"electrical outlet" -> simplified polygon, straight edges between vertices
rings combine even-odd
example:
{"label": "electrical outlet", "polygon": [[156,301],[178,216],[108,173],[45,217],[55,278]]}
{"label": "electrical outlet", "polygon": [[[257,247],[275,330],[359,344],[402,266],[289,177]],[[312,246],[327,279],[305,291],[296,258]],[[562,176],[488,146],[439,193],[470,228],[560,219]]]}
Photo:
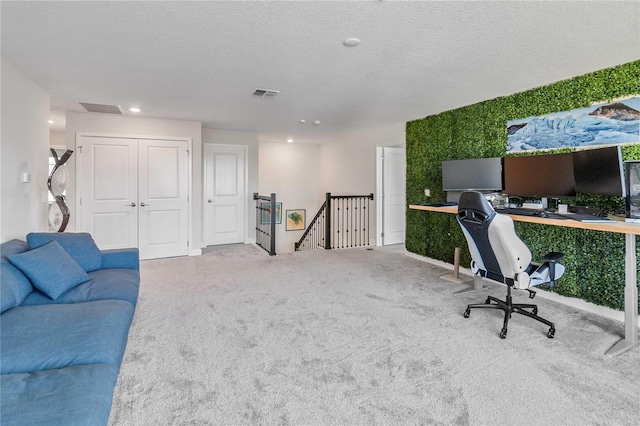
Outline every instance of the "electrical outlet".
{"label": "electrical outlet", "polygon": [[430,197],[430,189],[426,189],[425,188],[424,193],[426,197]]}

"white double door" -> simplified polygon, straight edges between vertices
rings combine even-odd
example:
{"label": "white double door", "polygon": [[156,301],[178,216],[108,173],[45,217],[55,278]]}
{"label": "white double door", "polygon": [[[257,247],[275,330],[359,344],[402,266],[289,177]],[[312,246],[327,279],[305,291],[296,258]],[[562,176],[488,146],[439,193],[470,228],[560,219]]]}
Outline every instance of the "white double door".
{"label": "white double door", "polygon": [[103,249],[138,247],[141,259],[188,255],[188,141],[138,139],[82,136],[80,141],[81,149],[80,155],[81,173],[80,189],[81,231],[91,233],[98,246]]}
{"label": "white double door", "polygon": [[245,239],[247,198],[246,181],[246,147],[229,145],[206,144],[204,150],[204,240],[206,245],[215,245],[237,243],[243,243]]}

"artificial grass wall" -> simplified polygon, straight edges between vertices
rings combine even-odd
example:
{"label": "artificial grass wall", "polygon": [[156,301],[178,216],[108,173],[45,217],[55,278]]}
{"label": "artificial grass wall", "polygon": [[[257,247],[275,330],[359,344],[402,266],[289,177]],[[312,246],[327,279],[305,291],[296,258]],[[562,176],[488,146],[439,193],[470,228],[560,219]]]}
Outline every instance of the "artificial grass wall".
{"label": "artificial grass wall", "polygon": [[[442,190],[441,161],[448,160],[505,156],[507,143],[506,121],[588,106],[598,101],[608,101],[625,96],[640,94],[640,60],[595,72],[509,96],[493,99],[409,122],[406,126],[406,151],[407,157],[406,182],[407,204],[425,203],[424,189],[428,187],[431,191],[430,202],[445,201],[446,195]],[[544,225],[516,223],[516,231],[530,248],[535,259],[541,259],[548,251],[560,251],[566,254],[562,262],[568,269],[553,291],[566,296],[577,297],[601,305],[620,310],[624,309],[624,235]],[[409,251],[452,264],[455,247],[462,247],[461,264],[468,267],[471,260],[463,234],[453,215],[407,209],[406,226],[406,246]],[[624,207],[623,198],[594,196],[579,196],[574,204],[617,210]],[[640,160],[640,144],[623,145],[623,158]]]}

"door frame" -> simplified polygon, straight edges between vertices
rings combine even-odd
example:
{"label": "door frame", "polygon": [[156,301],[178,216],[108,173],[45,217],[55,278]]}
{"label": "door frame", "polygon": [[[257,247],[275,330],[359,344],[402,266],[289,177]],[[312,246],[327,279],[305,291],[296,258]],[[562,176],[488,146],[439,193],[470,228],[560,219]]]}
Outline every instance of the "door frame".
{"label": "door frame", "polygon": [[406,155],[406,146],[402,143],[376,146],[375,162],[376,166],[376,227],[375,246],[383,246],[384,240],[383,236],[384,228],[384,167],[383,163],[384,155],[384,148],[396,148],[405,150]]}
{"label": "door frame", "polygon": [[244,158],[244,183],[243,188],[245,197],[245,213],[243,219],[243,244],[251,244],[255,243],[255,238],[250,238],[249,233],[247,228],[249,223],[249,215],[254,211],[251,209],[248,186],[249,160],[249,146],[242,144],[209,143],[204,142],[203,144],[202,159],[202,192],[203,196],[202,209],[202,234],[203,248],[207,247],[205,240],[206,235],[205,230],[205,217],[206,211],[205,198],[206,175],[205,171],[206,151],[207,146],[229,147],[234,148],[240,148],[243,150]]}
{"label": "door frame", "polygon": [[[75,137],[75,149],[82,155],[82,137],[120,138],[158,140],[183,141],[187,142],[187,148],[188,152],[187,159],[187,195],[188,199],[187,206],[188,236],[188,256],[201,255],[201,248],[193,246],[196,242],[192,227],[193,193],[193,139],[189,137],[178,136],[130,134],[92,132],[76,132]],[[82,168],[80,155],[76,155],[75,158],[75,217],[75,228],[77,233],[82,227],[82,219],[80,214],[82,207],[81,201],[82,189]]]}

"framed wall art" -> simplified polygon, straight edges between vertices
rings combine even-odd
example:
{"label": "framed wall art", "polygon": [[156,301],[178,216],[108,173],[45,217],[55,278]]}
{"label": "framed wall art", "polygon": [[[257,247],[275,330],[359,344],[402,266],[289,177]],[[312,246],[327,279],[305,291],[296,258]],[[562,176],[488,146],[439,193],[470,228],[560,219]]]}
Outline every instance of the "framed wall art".
{"label": "framed wall art", "polygon": [[[270,206],[270,202],[261,202],[261,224],[266,224],[270,223],[271,217]],[[279,224],[282,222],[281,214],[282,208],[282,202],[276,202],[276,213],[275,215],[276,223]]]}
{"label": "framed wall art", "polygon": [[306,209],[297,209],[295,210],[286,210],[286,231],[304,230],[306,226]]}
{"label": "framed wall art", "polygon": [[507,121],[507,153],[543,149],[550,149],[572,147],[598,146],[640,142],[640,97],[635,96],[615,100],[610,102],[594,104],[588,107],[513,120]]}

